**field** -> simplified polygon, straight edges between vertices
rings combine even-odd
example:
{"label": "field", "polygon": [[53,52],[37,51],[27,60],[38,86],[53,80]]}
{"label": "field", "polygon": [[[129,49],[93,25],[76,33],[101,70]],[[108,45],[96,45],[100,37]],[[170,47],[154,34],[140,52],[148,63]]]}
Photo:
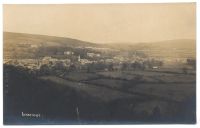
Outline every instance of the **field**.
{"label": "field", "polygon": [[[135,114],[127,116],[131,119],[140,120],[152,120],[148,118],[155,117],[155,111],[159,111],[160,118],[165,120],[172,121],[171,119],[177,120],[186,118],[183,111],[187,112],[187,115],[191,116],[194,114],[193,101],[194,100],[196,87],[195,86],[195,75],[193,74],[174,73],[157,71],[126,71],[120,72],[116,71],[110,72],[103,72],[89,73],[85,72],[80,73],[74,72],[64,76],[63,78],[59,78],[54,76],[45,76],[40,78],[43,80],[50,81],[59,85],[57,86],[65,86],[75,90],[83,97],[85,97],[87,100],[92,99],[92,104],[96,104],[100,102],[105,105],[103,106],[108,109],[110,105],[117,107],[112,109],[116,115],[111,117],[113,119],[117,118],[118,119],[129,114]],[[123,114],[119,112],[123,110]],[[92,106],[89,106],[85,105],[89,108]]]}
{"label": "field", "polygon": [[93,79],[97,79],[99,76],[93,73],[77,72],[79,73],[75,72],[68,72],[70,73],[66,73],[64,76],[64,78],[69,80],[76,81],[83,81]]}
{"label": "field", "polygon": [[108,88],[101,87],[88,84],[81,83],[69,81],[64,79],[53,76],[47,76],[45,77],[41,77],[41,79],[54,82],[58,84],[58,85],[65,86],[75,89],[78,93],[84,93],[90,96],[91,97],[96,98],[104,102],[108,102],[114,100],[125,98],[130,98],[137,97],[136,95],[130,94],[125,93],[120,91],[108,89]]}
{"label": "field", "polygon": [[[3,103],[8,106],[5,110],[6,116],[4,121],[12,121],[13,116],[17,119],[16,121],[21,120],[26,123],[28,122],[19,116],[20,111],[38,113],[46,117],[44,121],[51,122],[61,120],[65,123],[70,120],[75,123],[96,123],[104,123],[112,124],[119,120],[123,123],[128,123],[126,122],[135,123],[139,122],[142,123],[173,123],[182,122],[193,123],[195,120],[195,113],[196,109],[195,104],[196,89],[195,82],[195,74],[184,74],[180,73],[176,74],[167,72],[143,71],[125,71],[121,72],[117,71],[97,72],[93,73],[83,72],[68,72],[61,76],[49,75],[41,76],[36,78],[17,68],[10,66],[4,68],[8,72],[9,78],[13,80],[9,82],[9,88],[4,87],[4,94],[7,98]],[[79,114],[76,113],[78,109]]]}

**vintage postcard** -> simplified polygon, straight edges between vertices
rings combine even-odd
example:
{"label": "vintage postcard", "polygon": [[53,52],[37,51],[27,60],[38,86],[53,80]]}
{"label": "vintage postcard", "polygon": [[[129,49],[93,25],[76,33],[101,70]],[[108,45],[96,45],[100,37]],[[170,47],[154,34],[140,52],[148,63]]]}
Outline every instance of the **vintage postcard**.
{"label": "vintage postcard", "polygon": [[196,124],[196,3],[134,3],[130,4],[3,4],[3,118],[5,125],[50,124],[61,124],[65,125],[72,124]]}

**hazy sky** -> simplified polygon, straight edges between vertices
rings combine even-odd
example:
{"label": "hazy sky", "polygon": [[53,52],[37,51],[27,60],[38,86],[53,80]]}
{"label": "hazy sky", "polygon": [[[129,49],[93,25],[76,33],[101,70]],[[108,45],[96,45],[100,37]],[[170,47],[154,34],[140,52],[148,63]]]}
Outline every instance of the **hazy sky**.
{"label": "hazy sky", "polygon": [[3,27],[4,31],[15,32],[39,34],[68,37],[83,40],[97,43],[118,42],[148,42],[164,40],[175,39],[196,39],[196,11],[195,3],[186,3],[184,4],[110,4],[90,5],[86,4],[82,5],[65,5],[67,4],[59,5],[3,5]]}

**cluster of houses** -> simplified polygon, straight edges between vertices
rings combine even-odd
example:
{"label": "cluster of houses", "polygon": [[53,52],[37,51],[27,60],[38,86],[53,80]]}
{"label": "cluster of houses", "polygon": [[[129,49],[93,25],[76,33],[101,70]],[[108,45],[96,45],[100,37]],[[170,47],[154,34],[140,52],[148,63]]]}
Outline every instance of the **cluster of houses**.
{"label": "cluster of houses", "polygon": [[[41,67],[45,65],[49,67],[49,68],[60,69],[67,69],[72,68],[80,70],[84,69],[93,68],[93,70],[98,69],[108,71],[106,70],[111,70],[140,69],[153,68],[157,68],[162,65],[162,61],[149,58],[144,58],[137,56],[133,55],[132,57],[128,57],[121,55],[110,56],[109,58],[103,58],[100,53],[87,52],[86,54],[87,58],[84,58],[79,55],[74,55],[76,54],[72,51],[64,51],[63,55],[67,55],[66,57],[62,58],[58,58],[50,56],[46,56],[36,59],[12,59],[5,61],[5,63],[17,66],[21,66],[32,70],[40,70]],[[97,59],[92,59],[92,58],[96,58]]]}

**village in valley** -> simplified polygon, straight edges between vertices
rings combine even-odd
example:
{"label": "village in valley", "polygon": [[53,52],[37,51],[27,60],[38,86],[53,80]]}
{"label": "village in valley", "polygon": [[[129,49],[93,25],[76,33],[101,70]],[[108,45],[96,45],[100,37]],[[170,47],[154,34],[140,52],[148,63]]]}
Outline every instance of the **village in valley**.
{"label": "village in valley", "polygon": [[[122,51],[115,49],[108,48],[86,47],[76,47],[71,50],[67,50],[57,51],[52,54],[51,52],[41,56],[28,58],[29,57],[21,58],[14,55],[7,55],[7,57],[5,52],[4,64],[7,64],[22,67],[28,69],[33,73],[36,73],[40,71],[44,71],[43,73],[49,73],[52,71],[60,70],[60,72],[70,72],[74,71],[79,72],[83,71],[87,72],[104,71],[112,71],[135,70],[156,70],[164,68],[169,68],[172,66],[168,63],[174,64],[174,63],[183,65],[181,70],[185,71],[186,70],[191,70],[191,69],[195,70],[195,59],[191,57],[185,58],[187,57],[177,58],[168,58],[149,56],[143,51],[138,50],[128,51]],[[18,47],[29,49],[39,49],[40,45],[36,45],[27,43],[19,43]],[[45,68],[49,70],[45,72]]]}
{"label": "village in valley", "polygon": [[[5,86],[5,95],[12,95],[19,98],[15,108],[11,114],[16,116],[22,108],[26,109],[35,113],[40,113],[41,117],[44,116],[49,120],[61,119],[68,120],[74,120],[86,122],[91,121],[102,122],[110,120],[114,121],[119,119],[129,121],[167,121],[171,122],[176,121],[187,121],[192,122],[195,117],[194,101],[195,93],[196,70],[195,47],[191,47],[180,45],[181,43],[190,44],[195,42],[192,40],[178,40],[172,41],[173,45],[164,50],[158,43],[127,46],[119,47],[107,45],[98,45],[94,43],[90,43],[74,39],[36,35],[12,33],[4,33],[4,73],[15,80]],[[40,105],[45,101],[45,105],[54,105],[59,104],[58,109],[47,108]],[[34,104],[38,107],[24,106],[21,97],[28,104]],[[28,96],[21,96],[21,89],[26,90]],[[14,93],[10,94],[11,89],[15,87]],[[56,100],[50,100],[56,97],[60,97]],[[33,101],[28,101],[31,96]],[[39,98],[39,102],[37,97],[45,97]],[[187,120],[189,116],[191,120]],[[10,100],[17,100],[11,98]],[[29,90],[32,89],[37,91]]]}

